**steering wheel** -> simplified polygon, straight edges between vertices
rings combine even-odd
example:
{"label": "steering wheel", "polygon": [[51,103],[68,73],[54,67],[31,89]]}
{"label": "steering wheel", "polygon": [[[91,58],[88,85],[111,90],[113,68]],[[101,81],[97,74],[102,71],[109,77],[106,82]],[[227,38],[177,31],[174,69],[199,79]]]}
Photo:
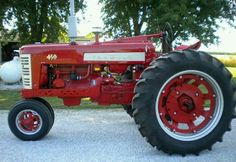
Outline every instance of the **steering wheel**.
{"label": "steering wheel", "polygon": [[173,31],[171,26],[170,23],[167,22],[167,24],[166,22],[163,30],[162,45],[162,52],[164,53],[168,53],[166,52],[172,51],[172,47],[173,35]]}

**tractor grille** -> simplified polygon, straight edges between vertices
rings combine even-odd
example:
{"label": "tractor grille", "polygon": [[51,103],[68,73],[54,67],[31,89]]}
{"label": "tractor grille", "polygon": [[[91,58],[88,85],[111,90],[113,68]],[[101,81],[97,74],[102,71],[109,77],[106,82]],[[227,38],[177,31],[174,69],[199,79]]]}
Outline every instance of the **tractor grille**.
{"label": "tractor grille", "polygon": [[32,89],[32,78],[31,63],[31,55],[29,54],[21,54],[20,57],[21,66],[22,74],[23,88],[26,89]]}

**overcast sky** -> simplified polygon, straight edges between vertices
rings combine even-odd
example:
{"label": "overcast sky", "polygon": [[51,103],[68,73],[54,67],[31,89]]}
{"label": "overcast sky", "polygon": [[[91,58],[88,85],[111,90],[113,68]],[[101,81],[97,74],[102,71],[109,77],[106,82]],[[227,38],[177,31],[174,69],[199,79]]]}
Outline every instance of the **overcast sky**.
{"label": "overcast sky", "polygon": [[[85,35],[91,32],[92,32],[92,27],[99,27],[97,26],[103,27],[103,23],[102,21],[101,14],[100,9],[101,11],[101,5],[98,5],[98,0],[87,0],[87,9],[85,10],[85,14],[83,15],[84,19],[82,19],[82,17],[81,13],[78,13],[77,15],[80,19],[81,20],[78,25],[77,27],[79,32],[79,35]],[[202,46],[200,49],[201,50],[207,51],[222,52],[236,52],[236,29],[234,29],[225,23],[222,23],[221,28],[217,31],[216,35],[220,36],[220,41],[219,45],[211,45],[210,47],[206,47]],[[197,40],[193,39],[188,42],[183,43],[186,44],[192,43],[196,41]]]}

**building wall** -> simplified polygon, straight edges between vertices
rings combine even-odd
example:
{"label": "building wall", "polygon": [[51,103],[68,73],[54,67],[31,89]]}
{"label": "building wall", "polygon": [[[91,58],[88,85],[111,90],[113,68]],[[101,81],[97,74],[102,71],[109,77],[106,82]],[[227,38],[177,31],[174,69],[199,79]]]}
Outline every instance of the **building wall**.
{"label": "building wall", "polygon": [[19,49],[19,47],[18,42],[0,42],[0,62],[4,62],[12,60],[13,56],[12,58],[12,54],[13,50],[18,49]]}

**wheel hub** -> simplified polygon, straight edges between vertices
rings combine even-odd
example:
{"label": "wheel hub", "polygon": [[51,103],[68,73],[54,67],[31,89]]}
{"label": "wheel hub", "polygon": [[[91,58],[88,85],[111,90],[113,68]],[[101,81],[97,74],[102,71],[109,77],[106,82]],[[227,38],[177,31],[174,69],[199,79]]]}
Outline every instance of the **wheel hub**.
{"label": "wheel hub", "polygon": [[187,96],[188,95],[184,95],[182,96],[181,96],[178,102],[179,102],[179,106],[181,110],[188,113],[192,111],[195,107],[194,103],[191,97]]}
{"label": "wheel hub", "polygon": [[22,133],[29,134],[37,132],[40,128],[42,124],[41,121],[41,116],[40,118],[39,114],[32,110],[24,110],[22,111],[17,115],[16,122],[18,128]]}
{"label": "wheel hub", "polygon": [[185,74],[176,77],[169,81],[165,86],[161,93],[159,103],[159,108],[158,113],[159,111],[160,118],[166,127],[168,127],[171,131],[181,133],[194,133],[202,129],[209,123],[212,118],[215,108],[216,97],[212,88],[210,84],[202,77],[198,75],[189,74]]}
{"label": "wheel hub", "polygon": [[[172,119],[181,123],[185,122],[194,121],[196,116],[196,114],[201,114],[202,106],[203,105],[202,94],[197,88],[191,85],[186,85],[177,86],[174,90],[172,90],[168,96],[167,101],[166,108],[168,113],[171,118]],[[197,96],[195,95],[198,94]]]}

